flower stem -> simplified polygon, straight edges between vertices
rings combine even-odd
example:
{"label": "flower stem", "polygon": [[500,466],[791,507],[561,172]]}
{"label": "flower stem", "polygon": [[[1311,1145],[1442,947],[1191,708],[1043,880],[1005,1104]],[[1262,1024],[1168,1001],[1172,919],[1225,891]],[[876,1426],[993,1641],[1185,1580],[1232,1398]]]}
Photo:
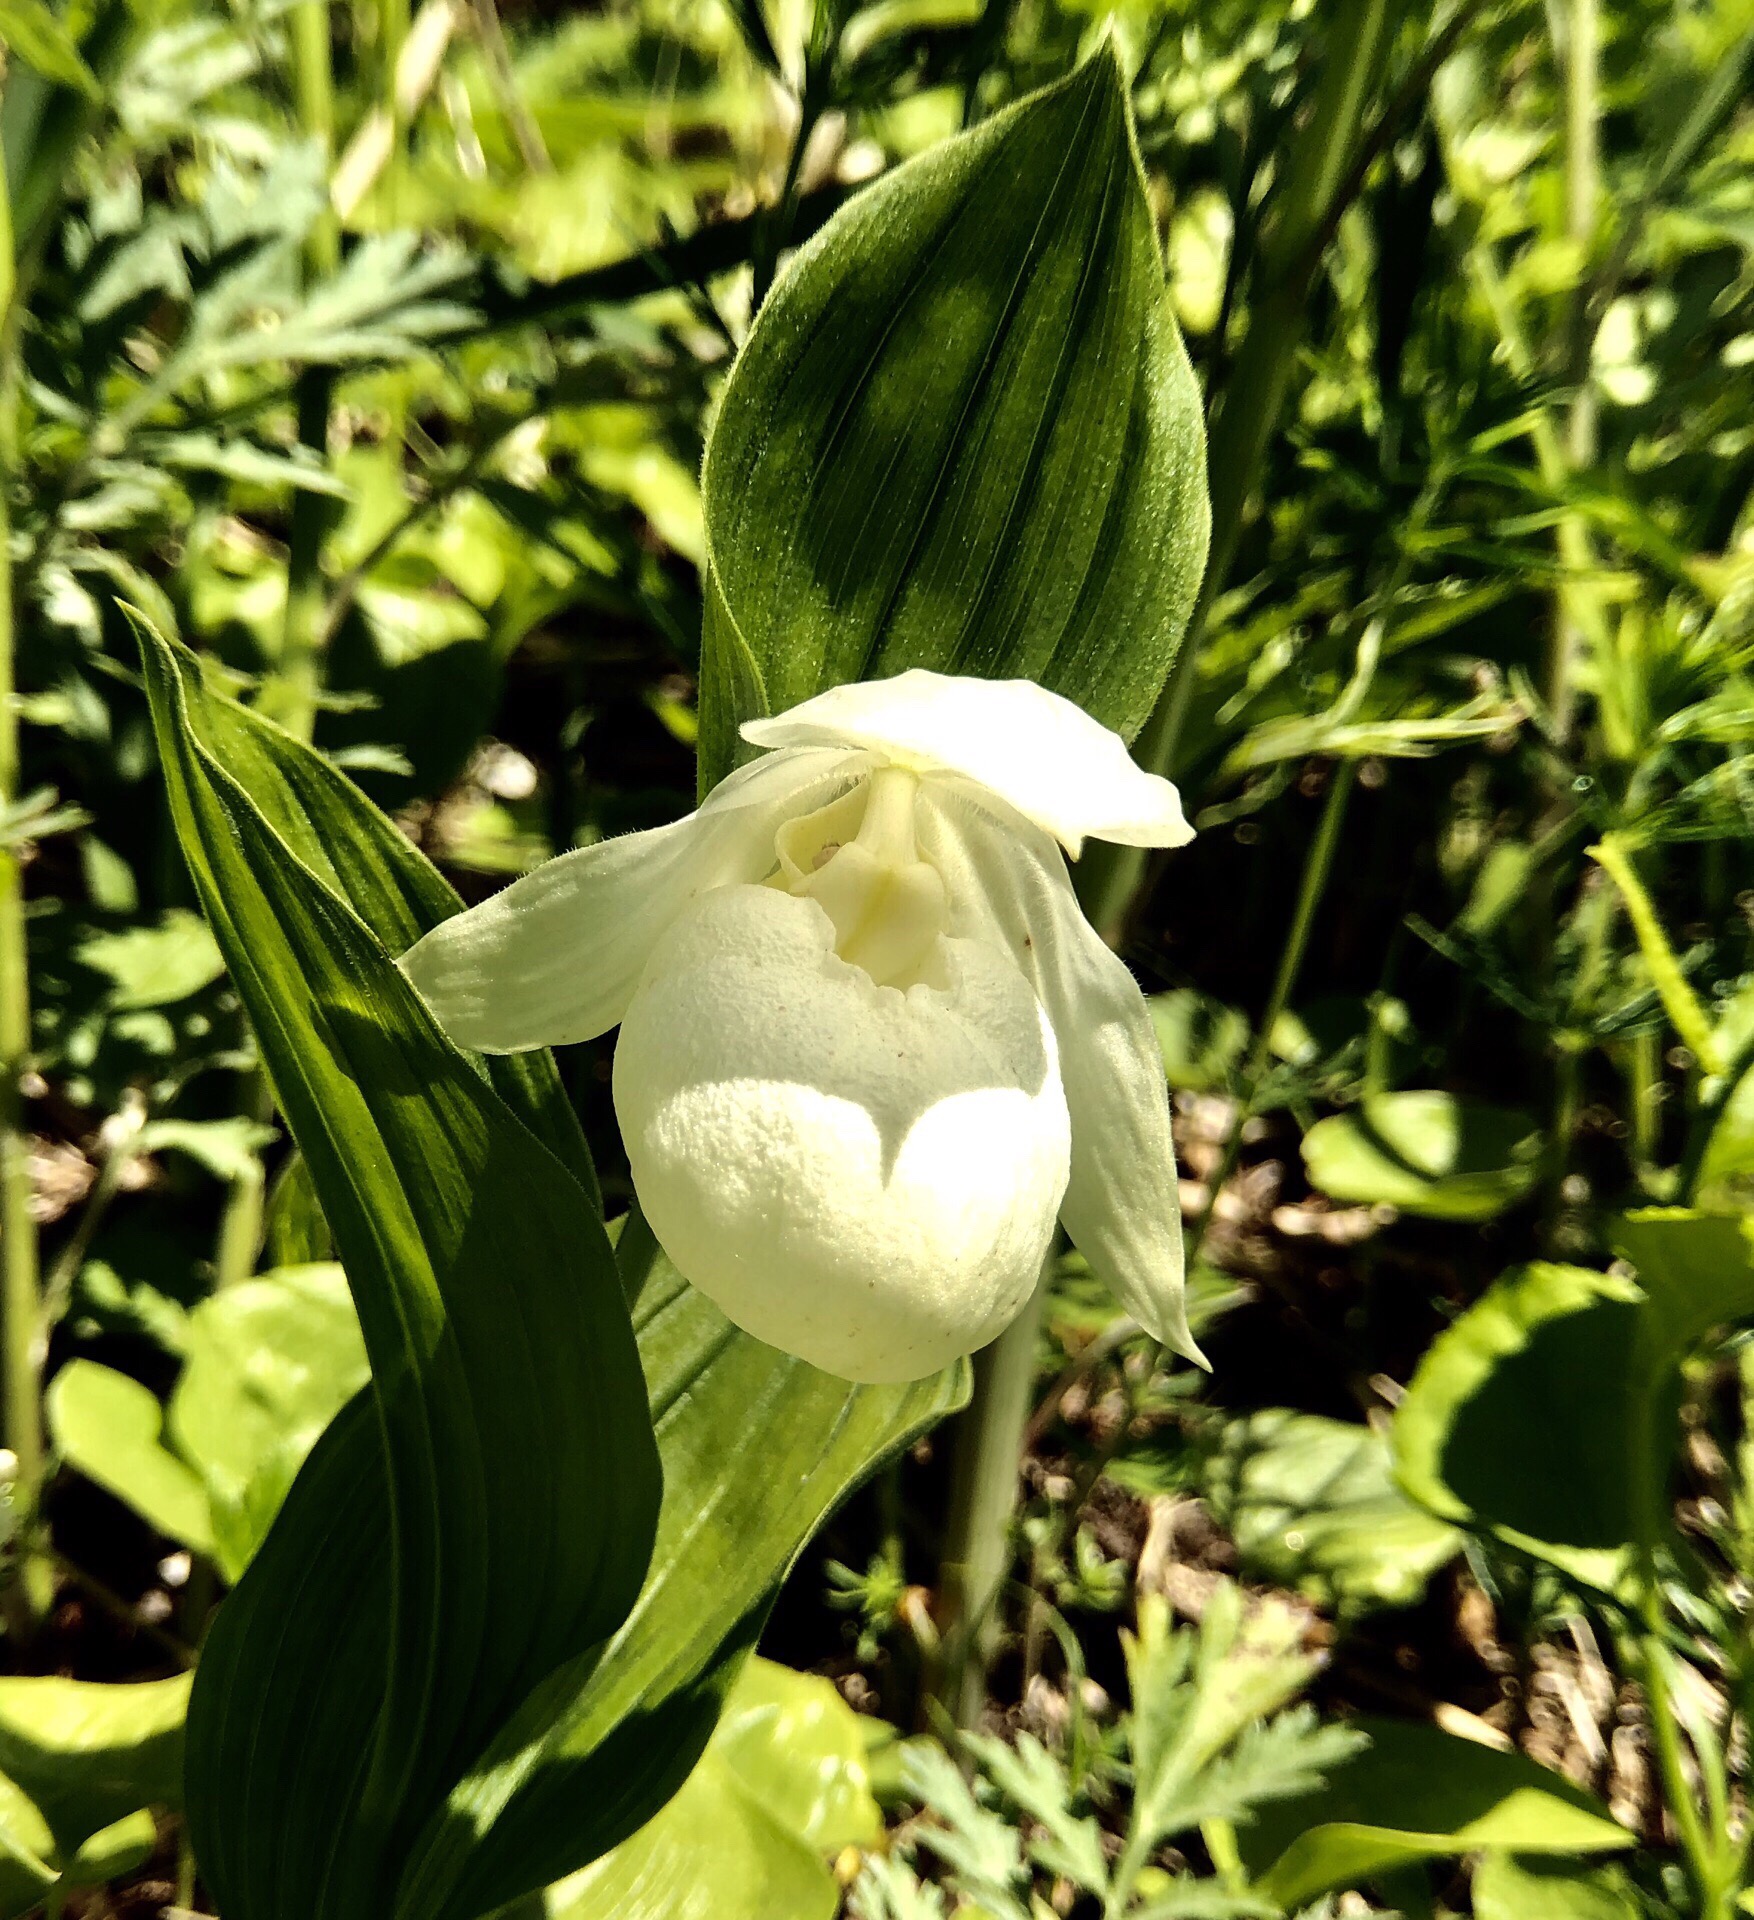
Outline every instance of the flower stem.
{"label": "flower stem", "polygon": [[1191,1271],[1216,1212],[1219,1195],[1236,1167],[1248,1121],[1253,1117],[1260,1090],[1271,1061],[1273,1033],[1287,1009],[1305,958],[1314,922],[1330,877],[1350,795],[1356,778],[1357,763],[1348,759],[1336,767],[1305,865],[1293,917],[1269,997],[1244,1067],[1239,1098],[1227,1129],[1218,1164],[1208,1184],[1208,1205],[1191,1237],[1187,1260]]}
{"label": "flower stem", "polygon": [[[287,591],[278,671],[263,691],[262,708],[298,739],[308,742],[313,736],[322,686],[322,657],[326,636],[326,597],[321,554],[335,511],[329,497],[302,488],[294,493],[290,523]],[[302,0],[292,9],[293,79],[300,130],[322,150],[326,172],[334,150],[334,93],[328,0]],[[233,1180],[222,1213],[214,1257],[216,1284],[222,1288],[251,1276],[263,1239],[266,1182],[258,1170],[258,1177]],[[320,463],[326,463],[334,382],[329,368],[307,367],[295,385],[299,443]],[[314,224],[306,244],[305,272],[307,285],[334,274],[340,261],[340,233],[333,211],[326,208]],[[259,1066],[245,1076],[239,1111],[265,1123],[273,1115],[272,1093]]]}
{"label": "flower stem", "polygon": [[1055,1252],[1051,1249],[1041,1279],[1023,1313],[990,1345],[974,1357],[974,1395],[956,1430],[952,1462],[952,1494],[941,1568],[942,1636],[947,1656],[937,1694],[958,1727],[974,1728],[985,1704],[987,1673],[998,1635],[993,1609],[1009,1564],[1009,1526],[1015,1504],[1023,1435],[1034,1385],[1037,1340]]}
{"label": "flower stem", "polygon": [[[1357,191],[1348,171],[1397,12],[1391,0],[1339,0],[1323,33],[1323,63],[1309,117],[1286,158],[1282,188],[1252,264],[1253,287],[1246,334],[1212,411],[1208,455],[1213,535],[1204,580],[1174,665],[1133,749],[1139,764],[1162,775],[1174,771],[1207,617],[1234,564],[1247,506],[1287,396],[1307,324],[1309,291],[1347,188]],[[1085,855],[1080,893],[1093,924],[1113,943],[1144,876],[1145,851],[1101,843]]]}

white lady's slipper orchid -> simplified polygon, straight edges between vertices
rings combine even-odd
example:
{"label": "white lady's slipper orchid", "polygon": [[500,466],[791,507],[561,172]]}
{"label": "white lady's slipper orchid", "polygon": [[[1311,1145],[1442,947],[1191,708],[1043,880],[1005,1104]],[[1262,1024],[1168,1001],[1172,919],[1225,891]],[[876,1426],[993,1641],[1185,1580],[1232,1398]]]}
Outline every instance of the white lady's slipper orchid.
{"label": "white lady's slipper orchid", "polygon": [[562,856],[428,934],[403,959],[407,974],[456,1041],[492,1053],[585,1040],[620,1024],[613,1094],[639,1198],[656,1236],[681,1272],[747,1332],[849,1380],[918,1379],[996,1337],[1029,1299],[1059,1216],[1084,1256],[1147,1330],[1197,1360],[1183,1311],[1183,1264],[1166,1083],[1141,990],[1082,916],[1059,847],[1076,857],[1086,836],[1165,847],[1191,838],[1173,786],[1136,768],[1120,739],[1069,702],[1029,682],[950,677],[916,669],[885,681],[836,687],[742,733],[768,753],[723,781],[686,820]]}

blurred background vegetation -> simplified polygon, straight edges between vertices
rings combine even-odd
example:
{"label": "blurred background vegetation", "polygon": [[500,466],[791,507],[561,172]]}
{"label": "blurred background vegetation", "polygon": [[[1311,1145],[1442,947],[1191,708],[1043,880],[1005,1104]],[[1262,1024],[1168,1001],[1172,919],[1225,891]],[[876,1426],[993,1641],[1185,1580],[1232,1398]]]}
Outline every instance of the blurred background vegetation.
{"label": "blurred background vegetation", "polygon": [[[1566,1532],[1419,1471],[1408,1390],[1433,1342],[1521,1262],[1607,1270],[1627,1207],[1700,1204],[1735,1219],[1754,1171],[1754,134],[1751,0],[1263,0],[613,1],[593,8],[472,0],[0,0],[12,284],[0,344],[0,438],[14,686],[0,705],[0,1100],[15,1560],[5,1658],[15,1672],[110,1680],[176,1672],[364,1361],[320,1217],[275,1118],[165,812],[125,601],[208,656],[229,687],[329,753],[473,899],[555,852],[677,817],[693,803],[702,431],[732,355],[789,248],[881,171],[1066,70],[1106,32],[1122,51],[1176,310],[1208,400],[1216,537],[1196,628],[1139,750],[1175,773],[1200,837],[1150,869],[1093,855],[1080,885],[1153,998],[1176,1114],[1199,1324],[1213,1376],[1171,1370],[1068,1256],[1033,1336],[1018,1479],[1003,1424],[934,1435],[842,1512],[792,1575],[762,1651],[835,1687],[735,1713],[689,1792],[720,1840],[715,1911],[733,1914],[745,1841],[756,1912],[915,1916],[1470,1912],[1495,1920],[1732,1913],[1743,1892],[1754,1496],[1745,1474],[1754,1365],[1731,1335],[1681,1369],[1672,1520],[1634,1608]],[[1540,1382],[1563,1419],[1508,1463],[1583,1505],[1619,1409],[1583,1346]],[[53,1896],[140,1916],[201,1897],[165,1814]],[[809,1804],[773,1866],[777,1727],[840,1758],[844,1802]],[[601,1042],[561,1056],[614,1216],[628,1197]],[[550,1900],[556,1914],[672,1912],[626,1859]],[[1453,1752],[1537,1761],[1522,1825]],[[971,1628],[945,1570],[996,1550],[994,1599]],[[1405,1845],[1322,1853],[1339,1820]],[[1428,1806],[1389,1806],[1395,1778],[1437,1782]],[[1359,1759],[1356,1715],[1402,1723]]]}

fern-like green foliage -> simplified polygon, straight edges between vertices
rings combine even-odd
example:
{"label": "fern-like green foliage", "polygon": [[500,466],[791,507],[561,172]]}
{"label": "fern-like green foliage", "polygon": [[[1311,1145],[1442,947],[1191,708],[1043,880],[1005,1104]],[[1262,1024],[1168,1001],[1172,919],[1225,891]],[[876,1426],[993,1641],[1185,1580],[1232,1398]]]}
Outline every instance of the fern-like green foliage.
{"label": "fern-like green foliage", "polygon": [[[1065,1761],[1027,1732],[1014,1743],[975,1733],[962,1742],[972,1781],[942,1747],[921,1741],[906,1752],[902,1779],[923,1815],[905,1827],[891,1856],[869,1862],[853,1894],[854,1920],[919,1920],[948,1913],[945,1890],[999,1920],[1035,1920],[1058,1909],[1050,1903],[1056,1887],[1092,1897],[1106,1920],[1243,1920],[1280,1913],[1233,1869],[1210,1875],[1168,1872],[1157,1861],[1170,1844],[1198,1828],[1234,1828],[1267,1803],[1307,1792],[1368,1741],[1348,1726],[1323,1722],[1298,1698],[1320,1663],[1303,1645],[1305,1616],[1276,1598],[1251,1599],[1227,1582],[1216,1588],[1197,1627],[1175,1627],[1161,1596],[1141,1596],[1136,1631],[1127,1640],[1131,1706],[1120,1718],[1113,1751],[1087,1778],[1073,1778]],[[1118,1812],[1122,1844],[1111,1858],[1097,1808]]]}

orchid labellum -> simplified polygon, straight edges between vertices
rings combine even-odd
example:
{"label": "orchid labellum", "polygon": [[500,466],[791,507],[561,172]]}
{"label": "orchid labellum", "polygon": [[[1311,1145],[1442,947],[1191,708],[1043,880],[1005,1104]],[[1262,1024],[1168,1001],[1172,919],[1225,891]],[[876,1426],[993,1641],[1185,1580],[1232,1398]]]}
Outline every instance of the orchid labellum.
{"label": "orchid labellum", "polygon": [[1063,860],[1092,836],[1133,845],[1176,846],[1191,837],[1174,787],[1134,765],[1118,735],[1040,686],[911,671],[881,682],[838,686],[741,732],[765,754],[725,779],[687,819],[561,856],[423,938],[402,963],[438,1019],[460,1044],[492,1053],[583,1041],[620,1024],[613,1093],[638,1197],[657,1238],[682,1274],[748,1333],[853,1381],[920,1378],[995,1338],[1030,1298],[1059,1217],[1082,1254],[1147,1330],[1190,1356],[1169,1110],[1158,1048],[1138,984],[1082,916]]}

